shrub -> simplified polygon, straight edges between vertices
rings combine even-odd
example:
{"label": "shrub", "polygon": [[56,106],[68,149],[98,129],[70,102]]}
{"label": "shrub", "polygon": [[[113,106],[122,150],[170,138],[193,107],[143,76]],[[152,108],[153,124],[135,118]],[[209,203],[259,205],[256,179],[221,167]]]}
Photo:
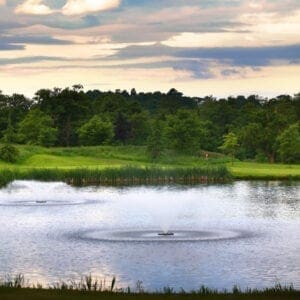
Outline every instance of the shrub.
{"label": "shrub", "polygon": [[93,146],[98,145],[107,144],[112,140],[113,136],[113,126],[111,122],[109,120],[103,119],[99,116],[97,115],[93,117],[89,120],[89,121],[79,128],[78,132],[79,136],[80,144],[86,146]]}
{"label": "shrub", "polygon": [[12,145],[8,144],[6,144],[0,148],[0,159],[6,162],[12,163],[16,161],[18,161],[17,160],[19,156],[19,152],[17,148]]}

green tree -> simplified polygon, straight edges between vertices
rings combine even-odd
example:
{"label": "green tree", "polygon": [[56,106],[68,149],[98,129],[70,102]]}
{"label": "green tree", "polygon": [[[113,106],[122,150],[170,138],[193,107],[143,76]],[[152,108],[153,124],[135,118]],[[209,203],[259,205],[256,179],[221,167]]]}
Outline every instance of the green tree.
{"label": "green tree", "polygon": [[9,111],[8,114],[8,122],[7,127],[3,132],[3,137],[2,139],[4,143],[9,144],[15,141],[16,137],[15,136],[15,131],[12,125],[11,118],[11,111]]}
{"label": "green tree", "polygon": [[55,88],[53,90],[43,89],[38,91],[35,96],[35,100],[39,108],[53,119],[55,127],[58,129],[58,144],[64,146],[70,146],[77,145],[78,141],[77,131],[80,126],[86,119],[91,108],[89,105],[88,98],[82,89],[82,85],[74,85],[71,89],[67,88],[63,89]]}
{"label": "green tree", "polygon": [[141,113],[135,113],[130,116],[130,136],[129,140],[130,144],[139,145],[143,145],[147,142],[147,138],[149,134],[149,117],[147,113],[143,112]]}
{"label": "green tree", "polygon": [[300,130],[299,125],[300,124],[296,123],[291,125],[280,134],[277,139],[278,145],[278,152],[280,157],[283,162],[290,163],[299,163],[300,161]]}
{"label": "green tree", "polygon": [[167,117],[165,131],[167,139],[168,146],[178,151],[189,153],[194,153],[200,150],[201,146],[204,146],[203,141],[206,137],[206,130],[204,125],[196,114],[191,111],[187,110],[180,110],[174,115],[170,115]]}
{"label": "green tree", "polygon": [[163,133],[163,125],[161,121],[157,120],[155,120],[152,125],[150,133],[147,142],[147,149],[151,159],[156,159],[160,157],[165,147],[165,143]]}
{"label": "green tree", "polygon": [[230,155],[232,160],[232,165],[234,160],[234,159],[237,148],[239,147],[238,140],[237,136],[232,132],[229,132],[228,134],[224,136],[224,140],[223,144],[219,147],[223,152]]}
{"label": "green tree", "polygon": [[30,111],[27,115],[24,120],[19,123],[19,127],[18,134],[20,142],[36,145],[40,145],[49,147],[54,145],[56,141],[57,137],[57,129],[54,127],[52,118],[38,109],[36,108]]}
{"label": "green tree", "polygon": [[113,139],[114,133],[113,125],[112,124],[109,120],[101,118],[101,116],[97,115],[93,117],[90,120],[78,129],[78,131],[80,144],[88,146],[107,144]]}

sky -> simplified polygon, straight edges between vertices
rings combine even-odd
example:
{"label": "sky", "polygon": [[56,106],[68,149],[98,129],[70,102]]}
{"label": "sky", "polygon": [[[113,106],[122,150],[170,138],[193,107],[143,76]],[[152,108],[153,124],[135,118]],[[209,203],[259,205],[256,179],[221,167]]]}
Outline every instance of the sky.
{"label": "sky", "polygon": [[244,94],[257,94],[267,98],[282,94],[294,94],[300,92],[300,0],[108,0],[0,0],[0,88],[5,94],[22,93],[30,97],[41,88],[63,87],[82,84],[86,90],[97,89],[104,91],[119,89],[129,90],[134,87],[138,91],[167,91],[173,87],[189,96],[199,96],[212,95],[219,97]]}

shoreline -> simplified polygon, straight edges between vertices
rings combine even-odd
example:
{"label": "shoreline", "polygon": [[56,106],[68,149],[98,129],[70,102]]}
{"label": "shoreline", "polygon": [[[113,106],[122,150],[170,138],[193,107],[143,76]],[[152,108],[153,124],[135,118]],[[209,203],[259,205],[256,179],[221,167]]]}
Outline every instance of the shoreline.
{"label": "shoreline", "polygon": [[300,181],[300,164],[280,164],[260,163],[252,161],[240,161],[236,160],[232,163],[230,158],[219,153],[209,153],[209,160],[204,157],[205,151],[193,154],[186,154],[175,152],[167,149],[160,158],[154,161],[150,159],[145,146],[98,146],[92,147],[48,148],[27,145],[23,146],[17,145],[20,155],[18,160],[14,163],[6,163],[0,160],[0,187],[11,181],[19,179],[29,180],[52,181],[58,180],[77,185],[87,184],[92,185],[131,185],[152,184],[156,185],[163,184],[191,184],[222,183],[234,180],[257,180],[272,181],[276,180],[291,181]]}
{"label": "shoreline", "polygon": [[189,185],[215,183],[225,183],[230,182],[232,178],[228,170],[225,166],[204,167],[194,167],[170,168],[168,169],[160,167],[135,167],[130,165],[125,167],[100,169],[92,168],[58,169],[41,168],[23,169],[8,169],[0,170],[0,188],[15,180],[35,180],[48,182],[53,181],[61,181],[74,186],[100,185],[107,186],[150,185],[165,185],[178,184]]}
{"label": "shoreline", "polygon": [[224,184],[236,181],[272,181],[295,182],[300,181],[300,175],[274,175],[270,174],[266,175],[256,174],[236,175],[227,167],[222,165],[210,167],[184,167],[176,168],[148,167],[135,167],[131,165],[117,168],[106,168],[102,169],[98,168],[49,168],[20,168],[0,169],[0,188],[4,187],[8,184],[16,180],[29,180],[45,182],[53,182],[57,181],[64,182],[72,186],[143,186],[185,185],[190,186],[201,184]]}

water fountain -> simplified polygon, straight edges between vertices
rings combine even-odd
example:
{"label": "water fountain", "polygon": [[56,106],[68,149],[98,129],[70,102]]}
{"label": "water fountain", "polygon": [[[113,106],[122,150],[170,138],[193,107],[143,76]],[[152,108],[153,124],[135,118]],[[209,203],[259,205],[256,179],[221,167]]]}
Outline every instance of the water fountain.
{"label": "water fountain", "polygon": [[175,233],[171,232],[167,231],[169,232],[164,232],[158,233],[158,236],[174,236],[174,234]]}
{"label": "water fountain", "polygon": [[0,190],[0,206],[20,207],[37,206],[67,206],[82,205],[101,202],[98,196],[92,194],[85,190],[80,191],[62,182],[48,182],[26,181],[13,181],[6,187]]}

